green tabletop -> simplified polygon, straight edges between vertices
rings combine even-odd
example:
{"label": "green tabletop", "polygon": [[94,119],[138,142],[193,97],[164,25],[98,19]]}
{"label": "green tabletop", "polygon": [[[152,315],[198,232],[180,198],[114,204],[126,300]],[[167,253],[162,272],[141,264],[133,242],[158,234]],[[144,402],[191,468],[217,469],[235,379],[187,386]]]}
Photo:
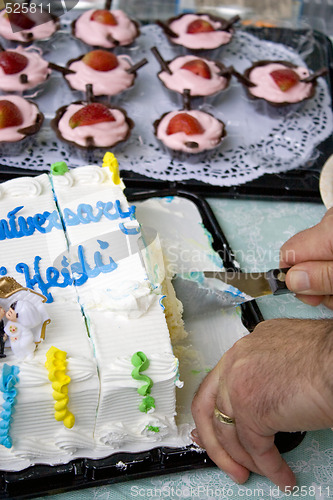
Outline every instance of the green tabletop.
{"label": "green tabletop", "polygon": [[[279,248],[287,239],[297,232],[313,225],[320,221],[325,212],[324,206],[319,203],[298,203],[218,199],[208,200],[229,242],[242,269],[249,271],[269,269],[278,265]],[[201,500],[216,499],[245,498],[268,499],[282,498],[286,496],[266,479],[253,473],[245,485],[236,485],[221,471],[215,467],[204,468],[175,474],[163,475],[55,495],[56,500],[87,499],[116,500],[139,498],[182,498],[186,499],[197,498]],[[292,497],[323,499],[333,498],[333,434],[331,430],[326,430],[307,433],[302,443],[294,450],[285,454],[285,458],[296,474],[299,488]],[[266,297],[257,301],[265,319],[280,317],[314,318],[333,317],[333,312],[326,310],[322,307],[314,308],[305,305],[290,295],[279,297]]]}

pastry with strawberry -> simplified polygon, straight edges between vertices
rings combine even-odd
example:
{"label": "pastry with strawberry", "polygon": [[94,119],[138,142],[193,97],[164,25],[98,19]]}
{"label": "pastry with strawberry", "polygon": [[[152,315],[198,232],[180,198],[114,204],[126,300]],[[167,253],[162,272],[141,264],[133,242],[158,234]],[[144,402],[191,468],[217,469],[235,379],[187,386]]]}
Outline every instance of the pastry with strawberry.
{"label": "pastry with strawberry", "polygon": [[194,51],[201,50],[213,50],[227,44],[231,41],[234,31],[233,24],[239,20],[239,15],[227,21],[223,18],[203,13],[186,13],[175,17],[171,18],[165,23],[158,21],[158,23],[163,29],[170,42]]}
{"label": "pastry with strawberry", "polygon": [[251,99],[260,99],[276,107],[299,103],[311,98],[315,95],[316,83],[316,79],[327,71],[325,67],[318,72],[311,74],[307,68],[285,61],[263,60],[255,63],[249,68],[244,71],[242,83]]}
{"label": "pastry with strawberry", "polygon": [[129,57],[125,55],[116,55],[112,52],[102,49],[96,49],[69,61],[66,66],[70,71],[64,77],[72,90],[78,90],[84,92],[87,84],[92,84],[93,92],[95,96],[99,96],[103,95],[112,96],[116,95],[133,86],[137,75],[136,70],[147,62],[147,59],[143,59],[138,63],[134,65]]}
{"label": "pastry with strawberry", "polygon": [[60,26],[58,18],[50,14],[45,10],[40,11],[40,10],[28,12],[18,11],[18,4],[15,3],[16,8],[11,13],[7,13],[5,9],[0,12],[0,36],[9,41],[18,42],[22,44],[30,44],[36,41],[44,41],[49,39],[59,30]]}
{"label": "pastry with strawberry", "polygon": [[79,101],[59,108],[54,119],[51,121],[51,125],[60,139],[70,144],[83,149],[106,148],[114,147],[117,144],[128,139],[134,124],[123,109],[114,107],[98,102],[91,102]]}
{"label": "pastry with strawberry", "polygon": [[154,122],[155,135],[167,148],[173,152],[180,152],[187,153],[191,155],[214,149],[219,146],[223,138],[226,134],[224,123],[209,113],[199,110],[184,109],[184,110],[173,111],[163,114],[160,119]]}
{"label": "pastry with strawberry", "polygon": [[89,9],[79,16],[72,24],[72,32],[75,37],[87,44],[92,46],[108,48],[113,48],[119,46],[127,46],[132,44],[134,40],[138,37],[140,33],[138,23],[130,19],[124,11],[120,10],[96,9]]}
{"label": "pastry with strawberry", "polygon": [[23,92],[33,88],[45,82],[49,77],[51,73],[48,61],[44,60],[39,49],[31,47],[25,48],[21,46],[16,48],[0,51],[0,89],[5,92]]}
{"label": "pastry with strawberry", "polygon": [[189,89],[191,96],[212,96],[226,89],[229,85],[231,77],[231,72],[220,62],[193,55],[186,55],[177,57],[170,61],[166,62],[166,67],[159,72],[157,76],[164,85],[168,89],[183,95],[184,89]]}
{"label": "pastry with strawberry", "polygon": [[2,154],[12,154],[10,155],[20,154],[28,144],[29,139],[33,137],[39,130],[43,122],[44,117],[36,104],[17,95],[2,95],[0,98],[0,150]]}

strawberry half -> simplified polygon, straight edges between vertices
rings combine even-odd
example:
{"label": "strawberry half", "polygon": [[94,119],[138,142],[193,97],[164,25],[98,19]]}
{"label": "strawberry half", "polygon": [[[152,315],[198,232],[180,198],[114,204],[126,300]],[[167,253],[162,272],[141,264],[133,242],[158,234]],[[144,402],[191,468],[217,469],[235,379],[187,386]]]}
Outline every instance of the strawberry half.
{"label": "strawberry half", "polygon": [[180,68],[185,69],[190,71],[194,74],[206,79],[211,79],[211,73],[210,69],[208,65],[204,60],[200,59],[196,59],[189,61]]}
{"label": "strawberry half", "polygon": [[299,76],[293,69],[289,68],[284,68],[286,69],[278,69],[271,72],[270,74],[273,79],[280,89],[281,91],[285,92],[294,86],[300,81],[300,77]]}
{"label": "strawberry half", "polygon": [[200,33],[209,32],[215,31],[214,27],[207,21],[202,19],[196,19],[189,24],[187,28],[187,33],[192,34]]}
{"label": "strawberry half", "polygon": [[111,25],[113,26],[118,24],[117,21],[113,15],[109,10],[103,9],[98,9],[93,12],[90,18],[91,20],[107,25]]}
{"label": "strawberry half", "polygon": [[0,51],[0,64],[5,74],[15,74],[21,72],[26,67],[28,63],[28,59],[22,54],[16,52],[10,51]]}
{"label": "strawberry half", "polygon": [[184,132],[187,135],[193,135],[200,134],[204,133],[204,129],[196,118],[189,114],[182,111],[170,119],[166,132],[169,135],[180,132]]}
{"label": "strawberry half", "polygon": [[23,118],[21,112],[17,106],[12,102],[8,100],[4,99],[0,101],[0,129],[15,126],[20,126],[23,122]]}
{"label": "strawberry half", "polygon": [[82,61],[93,69],[97,71],[110,71],[118,66],[118,61],[116,56],[112,53],[101,49],[97,49],[89,52],[82,58]]}
{"label": "strawberry half", "polygon": [[73,114],[69,120],[69,124],[72,129],[76,128],[77,126],[81,126],[92,125],[98,123],[115,121],[114,117],[110,110],[104,105],[100,103],[91,103],[78,110],[77,112]]}

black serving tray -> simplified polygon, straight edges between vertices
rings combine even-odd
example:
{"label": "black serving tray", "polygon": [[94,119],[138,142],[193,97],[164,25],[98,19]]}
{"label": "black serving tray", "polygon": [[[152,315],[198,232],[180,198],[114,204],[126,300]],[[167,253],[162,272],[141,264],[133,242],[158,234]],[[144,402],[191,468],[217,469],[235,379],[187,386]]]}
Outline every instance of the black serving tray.
{"label": "black serving tray", "polygon": [[[316,158],[306,161],[300,168],[277,174],[266,174],[249,182],[239,185],[227,187],[215,186],[193,179],[181,181],[163,181],[138,174],[132,171],[121,170],[121,174],[127,187],[151,190],[172,189],[183,189],[204,197],[215,196],[231,198],[258,199],[296,201],[320,202],[319,183],[320,173],[323,165],[329,156],[333,154],[333,134],[316,147]],[[283,28],[265,28],[247,27],[242,29],[254,35],[260,39],[282,44],[301,53],[308,67],[313,71],[324,67],[328,67],[328,74],[324,77],[327,81],[331,96],[331,105],[333,109],[333,48],[331,40],[324,34],[316,30]],[[4,166],[0,164],[0,175],[4,180],[15,176],[39,175],[43,171]],[[300,42],[303,38],[309,41],[308,52],[304,47],[300,47]]]}
{"label": "black serving tray", "polygon": [[[77,459],[67,464],[57,466],[37,465],[18,472],[10,472],[0,471],[0,499],[27,499],[45,495],[60,493],[119,482],[140,479],[150,476],[179,472],[196,468],[210,467],[214,465],[205,452],[198,453],[193,446],[178,448],[159,447],[140,453],[117,453],[103,459]],[[216,218],[206,200],[190,192],[176,188],[159,191],[141,191],[133,188],[125,190],[129,202],[133,203],[155,197],[175,196],[187,198],[195,204],[202,218],[203,224],[213,237],[213,249],[219,253],[228,270],[236,270],[234,255],[227,240],[220,227]],[[242,322],[250,332],[263,319],[256,302],[252,301],[242,304]],[[281,453],[289,451],[298,446],[303,439],[306,433],[280,433],[276,434],[275,442]],[[0,174],[0,180],[4,181],[4,177]],[[119,462],[125,465],[119,468]]]}
{"label": "black serving tray", "polygon": [[[333,134],[316,147],[318,153],[317,158],[308,161],[300,168],[277,174],[266,174],[259,178],[241,185],[228,187],[214,186],[194,180],[171,182],[164,182],[126,171],[121,172],[128,187],[143,185],[148,188],[155,189],[171,188],[186,189],[203,196],[218,196],[231,198],[262,199],[272,200],[277,199],[288,201],[301,201],[320,202],[319,181],[320,173],[324,163],[333,153]],[[325,78],[329,87],[331,98],[331,106],[333,110],[333,46],[331,40],[321,32],[304,29],[272,28],[265,28],[247,27],[246,31],[261,39],[283,44],[295,50],[299,48],[300,38],[311,37],[311,51],[304,58],[307,65],[313,72],[325,66],[329,69]]]}

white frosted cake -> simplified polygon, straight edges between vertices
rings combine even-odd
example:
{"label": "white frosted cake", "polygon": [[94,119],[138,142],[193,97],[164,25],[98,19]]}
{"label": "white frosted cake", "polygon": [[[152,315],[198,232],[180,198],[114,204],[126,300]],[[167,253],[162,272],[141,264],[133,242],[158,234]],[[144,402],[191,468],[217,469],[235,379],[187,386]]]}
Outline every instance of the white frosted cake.
{"label": "white frosted cake", "polygon": [[[25,287],[33,289],[35,293],[24,290],[0,295],[0,304],[6,312],[12,306],[17,316],[15,323],[5,319],[5,330],[9,337],[4,350],[6,357],[1,359],[1,390],[3,398],[0,429],[0,470],[20,470],[34,463],[56,464],[65,463],[77,457],[104,457],[116,451],[134,451],[152,448],[156,442],[178,435],[175,420],[175,388],[178,382],[178,363],[173,354],[159,286],[151,286],[138,251],[139,225],[135,218],[135,208],[129,206],[123,193],[123,184],[108,167],[87,166],[50,176],[44,174],[34,178],[14,179],[1,184],[1,215],[0,244],[2,259],[0,273],[6,291],[8,275]],[[37,305],[40,300],[40,293],[48,300],[43,304],[45,319],[44,334],[33,354],[19,356],[13,345],[23,344],[22,337],[35,326],[25,321],[28,316],[22,313],[22,302],[34,300]],[[10,329],[15,324],[18,328],[16,338]],[[9,404],[7,392],[12,396]]]}
{"label": "white frosted cake", "polygon": [[[207,370],[212,368],[221,354],[243,333],[244,328],[235,310],[201,312],[199,318],[190,318],[188,341],[182,319],[182,305],[177,298],[170,279],[173,275],[219,269],[224,265],[212,246],[212,237],[203,225],[199,212],[190,200],[171,197],[150,199],[138,204],[138,224],[134,206],[129,206],[123,192],[124,186],[119,177],[115,157],[105,157],[106,167],[93,165],[69,169],[61,162],[53,166],[52,175],[18,178],[0,184],[0,305],[6,313],[3,330],[8,336],[2,353],[0,327],[0,470],[19,471],[35,464],[64,464],[77,458],[97,459],[124,452],[139,452],[162,446],[181,448],[191,444],[190,432],[194,426],[190,411],[192,397]],[[204,356],[202,342],[211,335],[214,358]]]}

